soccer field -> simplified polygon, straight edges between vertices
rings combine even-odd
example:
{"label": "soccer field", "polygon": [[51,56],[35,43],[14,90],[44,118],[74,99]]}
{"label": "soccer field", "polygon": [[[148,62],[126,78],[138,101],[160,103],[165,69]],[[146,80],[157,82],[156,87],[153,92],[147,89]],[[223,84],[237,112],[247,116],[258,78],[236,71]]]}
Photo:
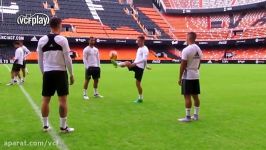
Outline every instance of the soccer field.
{"label": "soccer field", "polygon": [[[70,126],[75,128],[75,132],[70,134],[63,134],[59,133],[59,126],[58,103],[56,96],[52,99],[50,107],[50,124],[54,127],[55,135],[63,140],[68,149],[79,150],[172,150],[218,149],[223,150],[261,150],[266,149],[265,141],[266,133],[265,119],[266,113],[265,89],[266,85],[266,65],[202,65],[201,72],[201,101],[200,120],[196,122],[186,123],[177,122],[177,118],[184,117],[185,114],[183,97],[180,94],[180,88],[177,83],[179,69],[179,65],[152,65],[153,69],[150,71],[146,70],[143,78],[144,98],[144,103],[140,104],[132,103],[137,97],[133,73],[125,69],[115,68],[111,64],[102,65],[102,72],[99,90],[104,97],[103,99],[96,99],[92,98],[92,84],[90,82],[89,95],[91,98],[89,101],[84,101],[82,95],[82,88],[84,76],[84,67],[80,64],[74,65],[75,83],[70,89],[68,123]],[[42,124],[39,117],[28,100],[29,96],[40,109],[41,99],[41,75],[37,65],[28,65],[30,73],[27,77],[24,85],[20,87],[17,85],[9,87],[5,85],[10,79],[9,71],[5,65],[0,65],[0,149],[23,149],[28,150],[45,149],[58,149],[56,143],[51,144],[54,140],[50,134],[42,132]],[[33,145],[37,142],[42,143],[46,143],[48,145]],[[28,145],[20,145],[14,142],[24,142]],[[25,96],[22,89],[29,94]]]}

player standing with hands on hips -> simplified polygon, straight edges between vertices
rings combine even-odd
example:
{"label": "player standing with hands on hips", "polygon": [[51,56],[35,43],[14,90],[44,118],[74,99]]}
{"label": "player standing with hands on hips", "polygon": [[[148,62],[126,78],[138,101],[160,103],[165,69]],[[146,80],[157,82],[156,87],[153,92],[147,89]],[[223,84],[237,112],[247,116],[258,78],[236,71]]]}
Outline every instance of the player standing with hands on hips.
{"label": "player standing with hands on hips", "polygon": [[68,40],[63,36],[59,35],[62,27],[62,19],[54,17],[50,21],[51,34],[44,36],[39,40],[37,49],[38,53],[38,61],[41,71],[43,75],[42,97],[42,109],[41,109],[43,120],[43,131],[48,131],[50,130],[48,118],[49,112],[49,103],[53,95],[54,95],[56,91],[59,99],[60,128],[60,131],[66,133],[73,132],[74,128],[68,127],[67,122],[67,111],[68,113],[67,104],[67,97],[69,93],[68,71],[70,75],[70,85],[74,84],[74,79],[72,67],[72,61],[69,54],[70,50]]}
{"label": "player standing with hands on hips", "polygon": [[[200,63],[203,56],[201,49],[195,44],[196,38],[196,33],[192,32],[191,32],[187,34],[187,42],[188,46],[182,51],[182,59],[180,69],[179,79],[178,83],[182,88],[182,95],[184,95],[185,101],[186,112],[186,116],[185,118],[177,119],[181,122],[189,122],[193,119],[194,120],[198,120],[199,118],[199,112],[200,102],[199,98],[200,90],[199,75]],[[190,113],[192,105],[191,97],[193,98],[195,107],[194,110],[194,114],[192,118]]]}

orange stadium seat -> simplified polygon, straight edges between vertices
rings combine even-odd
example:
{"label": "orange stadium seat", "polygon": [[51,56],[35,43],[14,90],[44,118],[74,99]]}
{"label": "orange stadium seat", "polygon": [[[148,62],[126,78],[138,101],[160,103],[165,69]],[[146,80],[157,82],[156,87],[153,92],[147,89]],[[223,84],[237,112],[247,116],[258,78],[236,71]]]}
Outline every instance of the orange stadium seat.
{"label": "orange stadium seat", "polygon": [[[230,20],[229,18],[229,14],[219,15],[213,15],[191,16],[180,16],[170,15],[164,14],[164,16],[174,29],[172,31],[178,40],[179,39],[185,40],[186,34],[187,32],[192,31],[197,32],[198,34],[198,39],[201,40],[219,40],[242,39],[248,39],[255,38],[266,37],[266,24],[263,24],[259,23],[255,24],[257,20],[262,18],[266,15],[266,11],[264,10],[254,10],[256,11],[251,11],[245,15],[244,16],[237,27],[229,29]],[[217,21],[215,20],[223,21],[224,26],[220,28],[211,28],[210,25],[211,21]],[[243,34],[234,35],[233,32],[235,30],[243,30]],[[241,13],[235,13],[235,18],[239,18],[240,14]]]}

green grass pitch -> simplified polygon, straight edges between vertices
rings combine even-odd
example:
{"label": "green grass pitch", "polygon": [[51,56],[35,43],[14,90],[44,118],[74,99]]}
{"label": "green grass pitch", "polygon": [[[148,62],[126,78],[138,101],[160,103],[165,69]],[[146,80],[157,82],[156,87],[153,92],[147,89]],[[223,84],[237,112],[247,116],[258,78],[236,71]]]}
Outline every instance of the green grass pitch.
{"label": "green grass pitch", "polygon": [[[144,104],[134,104],[133,101],[137,98],[137,94],[133,73],[121,68],[115,68],[109,64],[102,66],[102,75],[99,90],[101,94],[105,96],[103,99],[99,100],[92,98],[89,101],[84,101],[82,97],[82,88],[84,76],[84,66],[78,63],[74,68],[76,83],[70,88],[69,105],[68,124],[76,129],[73,134],[59,134],[59,127],[58,102],[56,97],[52,98],[49,119],[55,130],[63,140],[69,149],[78,150],[170,150],[193,150],[197,149],[222,150],[261,150],[266,149],[265,141],[266,133],[265,119],[266,115],[266,65],[202,65],[201,72],[201,104],[200,119],[198,122],[186,123],[181,123],[177,122],[177,118],[185,116],[183,98],[180,94],[180,88],[177,84],[179,65],[152,65],[153,70],[145,72],[143,80],[144,96]],[[40,142],[44,141],[53,142],[50,135],[41,131],[41,122],[24,95],[17,85],[9,87],[4,84],[10,80],[9,73],[5,65],[0,65],[0,149],[23,149],[28,150],[45,149],[57,149],[56,145],[50,146],[10,146],[4,145],[8,142],[24,141],[29,142]],[[41,103],[41,75],[37,65],[28,65],[30,73],[27,78],[24,87],[39,107]],[[92,97],[92,84],[90,84],[89,95]]]}

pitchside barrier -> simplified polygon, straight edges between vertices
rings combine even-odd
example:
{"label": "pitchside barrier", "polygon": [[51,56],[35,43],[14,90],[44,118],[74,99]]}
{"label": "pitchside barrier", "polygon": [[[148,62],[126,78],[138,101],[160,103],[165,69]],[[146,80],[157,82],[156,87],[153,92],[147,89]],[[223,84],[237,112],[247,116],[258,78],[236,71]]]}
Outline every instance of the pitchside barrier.
{"label": "pitchside barrier", "polygon": [[[211,41],[198,41],[197,43],[198,45],[211,46],[219,46],[224,45],[222,46],[234,45],[257,44],[266,44],[266,37],[262,37],[264,38],[247,39],[235,40],[231,40]],[[13,41],[20,40],[26,42],[32,42],[33,44],[37,44],[38,40],[43,36],[41,35],[16,35],[4,34],[0,34],[0,42],[7,41]],[[146,40],[146,45],[150,45],[154,46],[158,45],[164,45],[173,46],[177,47],[186,45],[185,41],[176,40],[172,39],[163,39],[157,40],[153,39],[155,40]],[[96,42],[102,44],[111,44],[130,45],[135,45],[137,40],[133,39],[112,39],[102,38],[98,38],[97,37]],[[68,40],[70,44],[88,43],[89,38],[79,38],[69,37]]]}

